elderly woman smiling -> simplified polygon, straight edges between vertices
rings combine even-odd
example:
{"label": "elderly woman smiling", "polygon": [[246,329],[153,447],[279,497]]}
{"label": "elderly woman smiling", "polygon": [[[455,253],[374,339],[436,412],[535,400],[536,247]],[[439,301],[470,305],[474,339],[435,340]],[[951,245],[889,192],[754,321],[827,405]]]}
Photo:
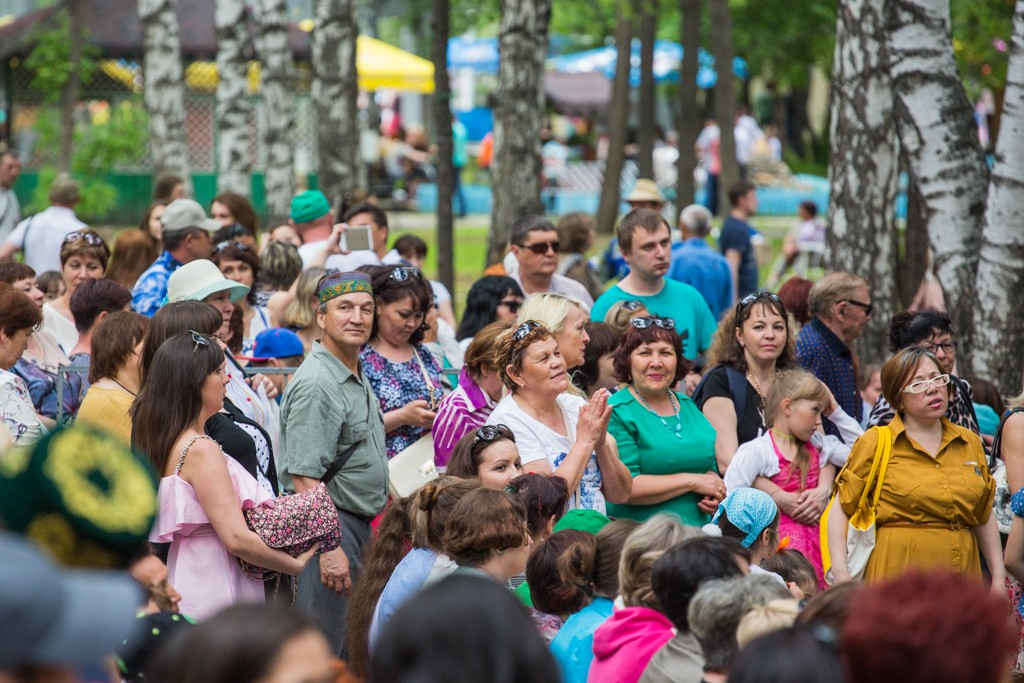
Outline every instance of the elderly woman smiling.
{"label": "elderly woman smiling", "polygon": [[608,401],[613,410],[608,429],[618,444],[620,456],[634,478],[632,492],[626,505],[609,505],[609,515],[618,518],[624,517],[643,521],[660,512],[673,512],[687,525],[704,525],[725,495],[725,485],[715,470],[715,430],[690,398],[672,389],[687,373],[689,366],[682,354],[682,342],[671,319],[646,316],[633,318],[613,361],[617,379],[629,385],[627,390],[618,392]]}
{"label": "elderly woman smiling", "polygon": [[566,392],[569,385],[566,367],[554,335],[541,323],[531,320],[523,323],[501,338],[496,353],[496,363],[503,373],[502,380],[510,392],[488,417],[487,424],[506,424],[514,433],[524,472],[553,473],[564,479],[573,495],[570,506],[606,512],[606,502],[623,503],[629,499],[633,481],[630,472],[619,459],[614,437],[609,434],[607,428],[611,413],[607,390],[598,390],[589,401]]}

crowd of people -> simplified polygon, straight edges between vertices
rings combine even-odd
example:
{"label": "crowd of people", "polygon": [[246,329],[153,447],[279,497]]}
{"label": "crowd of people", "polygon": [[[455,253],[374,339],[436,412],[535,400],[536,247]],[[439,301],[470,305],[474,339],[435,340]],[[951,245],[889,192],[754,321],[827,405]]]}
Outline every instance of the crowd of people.
{"label": "crowd of people", "polygon": [[[593,221],[582,215],[519,217],[511,231],[509,257],[482,274],[466,295],[460,318],[450,292],[422,272],[427,245],[415,235],[391,235],[387,214],[370,201],[336,209],[315,189],[294,197],[289,224],[262,231],[248,199],[221,193],[207,209],[186,195],[181,179],[164,179],[140,224],[108,241],[74,217],[78,185],[62,175],[50,187],[51,208],[16,223],[0,250],[0,527],[0,618],[0,679],[61,671],[80,680],[665,681],[1000,681],[1021,666],[1024,559],[1024,491],[1024,397],[983,406],[986,382],[957,377],[955,332],[945,312],[901,312],[890,321],[890,358],[880,367],[861,367],[854,347],[873,311],[870,283],[853,273],[831,272],[812,283],[797,276],[774,291],[761,290],[749,221],[757,209],[756,189],[743,181],[728,191],[733,206],[715,250],[708,241],[711,214],[697,205],[680,211],[678,243],[656,197],[636,194],[615,235],[627,272],[606,284],[581,256],[593,243]],[[849,530],[863,518],[868,499],[876,537],[866,559]],[[363,250],[346,248],[357,230],[368,238]]]}

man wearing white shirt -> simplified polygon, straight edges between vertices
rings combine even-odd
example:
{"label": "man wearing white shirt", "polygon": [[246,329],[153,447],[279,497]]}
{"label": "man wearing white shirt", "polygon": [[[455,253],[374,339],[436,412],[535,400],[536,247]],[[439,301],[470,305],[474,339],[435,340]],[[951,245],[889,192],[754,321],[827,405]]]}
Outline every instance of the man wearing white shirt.
{"label": "man wearing white shirt", "polygon": [[66,234],[88,227],[75,216],[73,209],[79,200],[79,186],[69,175],[61,173],[56,177],[50,187],[49,194],[50,207],[20,222],[0,249],[0,262],[11,262],[15,253],[23,252],[24,262],[39,273],[51,270],[61,271],[60,248]]}
{"label": "man wearing white shirt", "polygon": [[526,216],[516,221],[513,226],[510,238],[512,252],[519,264],[518,270],[510,275],[517,283],[527,296],[544,292],[554,292],[578,298],[589,310],[595,303],[586,288],[579,282],[556,273],[559,262],[559,253],[560,245],[556,228],[550,221],[541,216]]}
{"label": "man wearing white shirt", "polygon": [[20,173],[20,162],[17,156],[11,151],[0,153],[0,244],[5,242],[20,220],[20,204],[14,192],[13,187]]}
{"label": "man wearing white shirt", "polygon": [[290,222],[295,228],[304,244],[298,250],[303,262],[303,268],[322,267],[334,269],[344,272],[352,271],[364,265],[381,265],[381,258],[386,254],[387,224],[386,214],[376,206],[366,203],[358,204],[350,209],[343,219],[350,227],[369,226],[373,249],[343,252],[338,243],[342,230],[334,230],[334,213],[324,195],[320,191],[312,190],[297,195],[292,201]]}

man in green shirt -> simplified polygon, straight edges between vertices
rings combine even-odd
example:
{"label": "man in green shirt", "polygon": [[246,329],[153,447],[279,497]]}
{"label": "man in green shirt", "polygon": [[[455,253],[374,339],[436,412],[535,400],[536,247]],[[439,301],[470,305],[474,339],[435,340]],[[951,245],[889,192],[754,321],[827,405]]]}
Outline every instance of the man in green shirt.
{"label": "man in green shirt", "polygon": [[[591,311],[591,320],[603,321],[608,310],[618,301],[639,300],[651,314],[673,319],[677,332],[683,337],[683,354],[689,360],[694,361],[710,347],[712,335],[717,326],[717,321],[701,294],[690,285],[666,278],[671,258],[671,239],[669,226],[663,217],[652,209],[642,208],[632,210],[621,220],[617,230],[618,243],[624,257],[630,268],[629,274],[605,292],[595,303]],[[686,377],[687,393],[697,386],[700,376],[692,373]]]}
{"label": "man in green shirt", "polygon": [[296,578],[297,603],[311,615],[326,632],[337,654],[343,655],[348,595],[361,564],[363,552],[371,537],[370,522],[386,505],[388,476],[383,419],[377,398],[367,379],[362,376],[359,360],[359,348],[369,340],[374,314],[374,300],[369,278],[358,271],[325,276],[320,282],[317,322],[323,334],[285,389],[281,412],[281,453],[278,460],[279,478],[285,491],[297,492],[316,487],[337,459],[345,463],[325,484],[337,509],[342,536],[341,548],[316,556]]}

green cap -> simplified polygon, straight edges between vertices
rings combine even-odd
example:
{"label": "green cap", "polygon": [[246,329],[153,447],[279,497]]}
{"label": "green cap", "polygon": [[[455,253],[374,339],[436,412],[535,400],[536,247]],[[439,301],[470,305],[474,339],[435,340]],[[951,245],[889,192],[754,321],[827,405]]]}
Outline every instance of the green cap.
{"label": "green cap", "polygon": [[294,197],[291,202],[290,209],[290,219],[296,223],[303,223],[313,221],[327,214],[330,210],[329,202],[323,193],[317,190],[308,190]]}
{"label": "green cap", "polygon": [[126,447],[108,434],[80,425],[54,432],[32,446],[11,449],[0,457],[0,525],[25,536],[48,552],[57,563],[67,566],[106,568],[125,568],[147,539],[157,511],[157,490],[155,477],[149,467]]}
{"label": "green cap", "polygon": [[588,509],[573,509],[566,512],[564,516],[554,525],[553,532],[569,529],[584,531],[595,535],[606,525],[611,521],[609,517],[597,511]]}

